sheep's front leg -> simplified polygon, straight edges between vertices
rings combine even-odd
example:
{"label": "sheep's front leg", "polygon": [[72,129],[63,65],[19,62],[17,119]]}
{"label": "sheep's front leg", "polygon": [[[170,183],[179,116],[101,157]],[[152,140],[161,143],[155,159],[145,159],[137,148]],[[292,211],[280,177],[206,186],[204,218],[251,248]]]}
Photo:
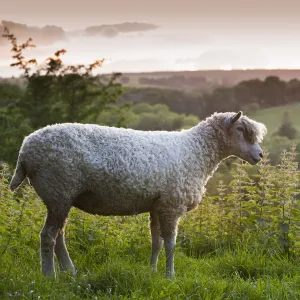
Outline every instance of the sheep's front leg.
{"label": "sheep's front leg", "polygon": [[54,275],[55,277],[54,262],[54,250],[57,236],[59,232],[64,225],[64,223],[70,209],[56,209],[58,210],[48,208],[48,211],[46,221],[40,235],[41,243],[41,259],[42,271],[43,275],[49,276]]}
{"label": "sheep's front leg", "polygon": [[165,249],[166,257],[166,276],[170,278],[175,277],[174,262],[175,249],[177,233],[179,217],[178,216],[170,215],[159,216],[159,220],[162,236],[164,240]]}
{"label": "sheep's front leg", "polygon": [[156,213],[151,212],[150,215],[150,225],[152,241],[152,251],[151,255],[150,264],[151,267],[154,272],[157,272],[157,265],[159,254],[161,250],[163,244],[163,240],[160,233],[160,229],[159,224],[158,217]]}
{"label": "sheep's front leg", "polygon": [[64,231],[67,220],[67,218],[66,217],[63,228],[61,228],[57,236],[56,240],[55,249],[55,253],[58,259],[61,272],[62,271],[70,271],[74,276],[75,272],[75,269],[68,252],[66,247],[65,240],[64,235],[65,237],[65,231]]}

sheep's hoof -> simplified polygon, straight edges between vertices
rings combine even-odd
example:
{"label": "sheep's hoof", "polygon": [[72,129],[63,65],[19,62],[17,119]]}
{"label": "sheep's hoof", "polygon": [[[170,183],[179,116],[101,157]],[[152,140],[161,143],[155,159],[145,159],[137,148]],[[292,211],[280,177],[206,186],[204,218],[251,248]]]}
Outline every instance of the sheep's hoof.
{"label": "sheep's hoof", "polygon": [[67,271],[71,276],[75,277],[76,275],[76,271],[74,267],[72,269],[68,269]]}
{"label": "sheep's hoof", "polygon": [[55,272],[51,272],[43,271],[42,273],[45,278],[50,279],[56,279],[56,273]]}
{"label": "sheep's hoof", "polygon": [[151,269],[152,273],[157,273],[158,271],[157,266],[153,265],[151,265]]}
{"label": "sheep's hoof", "polygon": [[175,277],[175,272],[168,272],[167,270],[166,274],[166,278],[171,279]]}
{"label": "sheep's hoof", "polygon": [[74,266],[70,266],[66,268],[61,268],[61,272],[72,276],[74,277],[76,274],[76,268],[75,270]]}

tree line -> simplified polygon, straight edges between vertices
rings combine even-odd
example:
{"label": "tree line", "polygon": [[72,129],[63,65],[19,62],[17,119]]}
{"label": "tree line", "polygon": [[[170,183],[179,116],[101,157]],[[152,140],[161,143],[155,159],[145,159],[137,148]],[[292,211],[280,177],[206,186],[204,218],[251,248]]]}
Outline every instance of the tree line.
{"label": "tree line", "polygon": [[144,88],[128,88],[120,98],[124,101],[130,101],[137,103],[146,102],[152,104],[160,103],[165,104],[173,111],[179,113],[184,113],[193,114],[202,119],[216,111],[220,112],[225,111],[233,111],[242,110],[246,113],[250,113],[256,110],[288,104],[300,102],[300,80],[296,79],[285,81],[276,76],[270,76],[262,80],[258,79],[254,79],[243,81],[231,87],[218,87],[209,92],[187,91],[189,92],[175,90],[150,87]]}

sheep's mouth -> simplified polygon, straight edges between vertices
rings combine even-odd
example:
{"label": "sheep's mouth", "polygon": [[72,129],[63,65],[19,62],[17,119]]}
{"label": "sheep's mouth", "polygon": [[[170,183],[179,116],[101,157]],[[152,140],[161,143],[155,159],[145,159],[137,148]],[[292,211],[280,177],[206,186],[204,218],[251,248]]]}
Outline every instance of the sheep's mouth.
{"label": "sheep's mouth", "polygon": [[261,161],[261,159],[258,159],[256,158],[251,155],[250,157],[253,163],[250,164],[255,165]]}

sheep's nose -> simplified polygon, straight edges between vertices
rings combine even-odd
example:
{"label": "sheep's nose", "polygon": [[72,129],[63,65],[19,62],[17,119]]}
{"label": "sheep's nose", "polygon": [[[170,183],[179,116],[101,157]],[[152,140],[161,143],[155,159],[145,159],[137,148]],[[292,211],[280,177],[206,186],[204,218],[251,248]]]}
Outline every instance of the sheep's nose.
{"label": "sheep's nose", "polygon": [[263,153],[261,153],[263,152],[259,153],[259,155],[262,159],[263,157]]}

